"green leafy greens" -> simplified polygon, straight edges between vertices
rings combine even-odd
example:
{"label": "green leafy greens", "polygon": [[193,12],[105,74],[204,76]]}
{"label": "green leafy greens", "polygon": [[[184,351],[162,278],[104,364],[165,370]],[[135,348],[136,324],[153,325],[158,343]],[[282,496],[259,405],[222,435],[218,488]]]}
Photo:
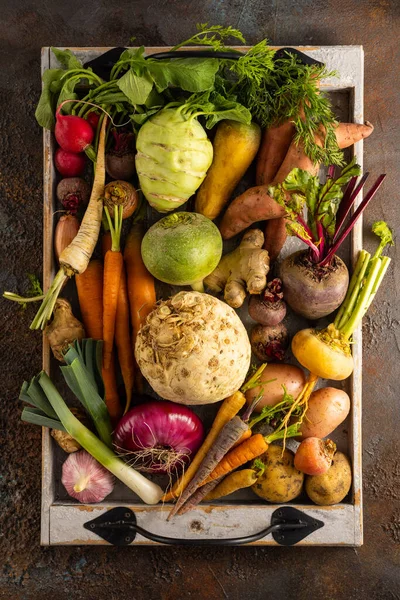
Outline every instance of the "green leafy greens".
{"label": "green leafy greens", "polygon": [[[329,101],[319,90],[319,82],[322,78],[334,75],[319,65],[305,66],[293,54],[275,59],[275,51],[264,39],[243,53],[229,47],[228,42],[246,44],[243,35],[237,28],[200,24],[192,37],[175,46],[173,50],[191,46],[203,46],[215,51],[233,51],[239,55],[239,59],[210,57],[196,58],[155,59],[146,56],[144,47],[126,49],[111,70],[110,81],[104,81],[88,68],[84,68],[80,60],[69,50],[51,49],[62,68],[46,70],[43,76],[43,89],[36,112],[36,118],[42,127],[53,129],[55,108],[67,98],[78,101],[65,105],[65,111],[83,116],[94,109],[84,103],[91,102],[107,110],[113,118],[119,113],[121,119],[130,117],[136,128],[159,109],[173,102],[187,103],[189,94],[196,94],[199,114],[215,113],[206,118],[207,127],[213,127],[222,117],[248,122],[249,116],[265,128],[289,118],[295,123],[296,141],[303,143],[306,154],[315,162],[342,165],[342,153],[338,147],[334,130],[336,123]],[[316,143],[316,135],[320,135],[325,132],[325,143]],[[202,111],[200,103],[203,99],[205,104]],[[216,108],[210,109],[210,101]]]}

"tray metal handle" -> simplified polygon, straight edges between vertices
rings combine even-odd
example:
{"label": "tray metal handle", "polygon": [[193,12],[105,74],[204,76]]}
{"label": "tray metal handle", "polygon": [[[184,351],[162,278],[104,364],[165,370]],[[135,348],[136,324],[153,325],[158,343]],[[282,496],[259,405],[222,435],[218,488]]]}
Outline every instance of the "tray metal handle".
{"label": "tray metal handle", "polygon": [[135,513],[127,507],[116,507],[104,513],[98,517],[85,523],[84,528],[94,533],[112,545],[125,546],[132,544],[138,534],[154,542],[161,544],[185,546],[231,546],[242,545],[257,541],[272,533],[273,538],[279,545],[288,546],[294,545],[325,525],[323,522],[291,506],[284,506],[274,511],[272,515],[270,525],[254,534],[242,537],[213,539],[205,538],[178,538],[162,536],[149,531],[138,525]]}

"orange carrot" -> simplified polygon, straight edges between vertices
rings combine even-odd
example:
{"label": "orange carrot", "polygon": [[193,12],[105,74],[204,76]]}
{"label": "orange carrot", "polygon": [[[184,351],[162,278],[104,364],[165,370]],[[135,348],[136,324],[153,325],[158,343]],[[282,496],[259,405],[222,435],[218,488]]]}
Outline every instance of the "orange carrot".
{"label": "orange carrot", "polygon": [[127,270],[127,282],[133,332],[133,343],[135,343],[137,334],[142,324],[148,315],[154,308],[156,301],[156,295],[153,275],[148,272],[143,262],[141,255],[141,243],[145,232],[143,226],[139,223],[134,223],[132,226],[125,244],[124,257]]}
{"label": "orange carrot", "polygon": [[126,402],[124,415],[130,407],[134,383],[134,364],[133,349],[131,339],[130,330],[129,303],[127,289],[127,285],[125,268],[123,266],[120,282],[118,297],[117,311],[115,331],[115,340],[118,352],[118,358],[126,393]]}
{"label": "orange carrot", "polygon": [[241,444],[246,440],[252,436],[252,432],[250,428],[245,431],[244,432],[240,438],[232,447],[233,448],[235,448]]}
{"label": "orange carrot", "polygon": [[[141,255],[141,243],[145,232],[141,223],[134,222],[128,235],[125,246],[124,254],[127,276],[127,290],[128,294],[132,329],[132,347],[134,352],[136,339],[139,329],[148,315],[153,309],[156,303],[156,296],[154,280],[153,276],[148,272],[143,262]],[[139,369],[135,361],[135,381],[137,390],[143,393],[143,378]]]}
{"label": "orange carrot", "polygon": [[[86,270],[81,274],[76,276],[76,282],[82,319],[87,335],[92,338],[99,340],[103,338],[103,263],[99,260],[91,260]],[[110,365],[108,369],[102,368],[102,375],[104,386],[104,397],[106,405],[112,421],[115,422],[121,415],[121,410],[117,386],[114,359],[112,354]]]}
{"label": "orange carrot", "polygon": [[102,367],[102,376],[104,387],[104,398],[110,417],[112,424],[115,426],[122,415],[122,411],[118,391],[116,376],[115,361],[114,352],[112,352],[110,364],[109,368]]}
{"label": "orange carrot", "polygon": [[111,355],[114,342],[115,328],[118,300],[118,296],[123,265],[123,257],[120,251],[120,239],[122,219],[122,207],[118,207],[118,210],[114,210],[114,225],[112,224],[107,207],[104,210],[108,220],[112,239],[112,248],[106,252],[104,263],[103,304],[103,363],[105,368],[108,369],[111,363]]}
{"label": "orange carrot", "polygon": [[258,433],[252,436],[241,444],[227,453],[208,477],[204,480],[202,485],[204,485],[227,474],[248,462],[258,457],[262,454],[267,451],[269,445],[265,437]]}
{"label": "orange carrot", "polygon": [[98,340],[103,339],[103,263],[99,260],[91,260],[88,265],[87,269],[82,273],[76,276],[76,283],[82,320],[88,337]]}

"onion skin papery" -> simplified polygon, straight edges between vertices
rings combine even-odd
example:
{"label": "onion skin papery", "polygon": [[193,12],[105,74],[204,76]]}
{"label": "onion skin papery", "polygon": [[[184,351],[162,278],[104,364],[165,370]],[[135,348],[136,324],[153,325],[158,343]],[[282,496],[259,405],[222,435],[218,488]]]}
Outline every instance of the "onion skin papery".
{"label": "onion skin papery", "polygon": [[304,329],[296,333],[292,340],[292,352],[301,365],[317,376],[322,378],[340,381],[345,379],[350,376],[353,371],[354,364],[349,345],[340,333],[332,324],[326,330],[320,331],[313,329]]}
{"label": "onion skin papery", "polygon": [[129,463],[133,463],[137,470],[154,473],[175,473],[192,459],[203,441],[204,435],[203,424],[197,415],[187,407],[164,401],[153,401],[133,407],[119,422],[114,433],[114,443],[116,451],[127,456]]}

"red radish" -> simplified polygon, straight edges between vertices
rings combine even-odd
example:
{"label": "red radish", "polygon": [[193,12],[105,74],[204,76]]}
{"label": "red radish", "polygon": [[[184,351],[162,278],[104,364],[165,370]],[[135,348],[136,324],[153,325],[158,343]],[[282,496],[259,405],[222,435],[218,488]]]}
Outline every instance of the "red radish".
{"label": "red radish", "polygon": [[67,151],[61,148],[57,148],[54,159],[56,168],[60,174],[64,177],[73,177],[78,176],[82,174],[85,168],[86,164],[86,158],[84,154],[79,154]]}
{"label": "red radish", "polygon": [[296,452],[294,459],[294,464],[295,468],[304,473],[310,475],[320,475],[328,471],[331,465],[336,449],[336,444],[330,439],[325,440],[315,437],[309,437],[301,442]]}
{"label": "red radish", "polygon": [[54,132],[57,141],[62,149],[69,152],[80,153],[94,150],[91,146],[94,136],[94,132],[89,122],[81,117],[74,115],[62,115],[60,111],[63,105],[62,102],[56,110],[56,123]]}
{"label": "red radish", "polygon": [[96,131],[99,123],[100,117],[99,113],[92,111],[87,115],[86,119],[87,121],[91,126],[94,131]]}

